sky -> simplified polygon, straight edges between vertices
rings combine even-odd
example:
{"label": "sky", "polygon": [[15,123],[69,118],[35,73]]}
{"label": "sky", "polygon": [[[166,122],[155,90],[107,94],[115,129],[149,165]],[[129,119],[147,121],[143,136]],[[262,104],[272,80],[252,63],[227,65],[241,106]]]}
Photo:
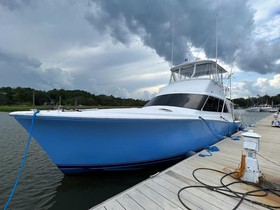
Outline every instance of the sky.
{"label": "sky", "polygon": [[280,0],[195,0],[72,0],[0,0],[0,87],[29,87],[42,90],[61,89],[78,89],[88,91],[97,95],[102,94],[125,98],[150,99],[163,87],[168,84],[171,66],[181,63],[186,59],[190,60],[199,59],[216,59],[216,38],[218,48],[217,55],[219,63],[232,72],[232,97],[251,97],[268,94],[272,96],[280,93]]}

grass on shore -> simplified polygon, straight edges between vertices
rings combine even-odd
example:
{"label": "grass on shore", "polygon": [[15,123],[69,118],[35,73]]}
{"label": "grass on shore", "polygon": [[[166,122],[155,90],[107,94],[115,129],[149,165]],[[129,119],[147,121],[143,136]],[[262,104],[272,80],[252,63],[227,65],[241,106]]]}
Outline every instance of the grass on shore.
{"label": "grass on shore", "polygon": [[[36,106],[33,108],[32,106],[22,105],[15,106],[17,105],[13,106],[0,106],[0,112],[5,112],[22,111],[28,111],[32,109],[44,110],[48,110],[55,109],[55,107],[51,106]],[[91,109],[96,108],[100,109],[117,108],[129,108],[131,107],[123,106],[81,106],[77,107],[73,106],[63,106],[63,108],[67,110],[72,109],[77,109],[75,108],[82,109]]]}
{"label": "grass on shore", "polygon": [[33,107],[29,106],[26,106],[22,105],[20,106],[0,106],[0,110],[1,112],[5,112],[20,111],[24,111],[29,110]]}

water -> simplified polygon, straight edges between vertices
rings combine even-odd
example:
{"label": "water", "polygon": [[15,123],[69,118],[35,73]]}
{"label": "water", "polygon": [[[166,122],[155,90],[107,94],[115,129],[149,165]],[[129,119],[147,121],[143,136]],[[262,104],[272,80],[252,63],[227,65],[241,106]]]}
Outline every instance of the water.
{"label": "water", "polygon": [[[242,114],[241,116],[242,120],[242,124],[243,124],[248,127],[253,126],[255,126],[256,122],[257,122],[266,117],[270,115],[272,115],[272,113],[266,112],[248,112],[244,110],[243,112],[242,110]],[[272,117],[271,119],[273,119]]]}
{"label": "water", "polygon": [[[56,167],[32,138],[26,163],[17,188],[13,198],[8,209],[48,209],[52,210],[61,209],[87,209],[94,206],[112,196],[146,179],[151,175],[163,170],[168,166],[158,167],[147,170],[113,173],[95,173],[80,175],[68,176],[64,176]],[[3,209],[15,182],[21,163],[27,141],[28,135],[26,131],[11,117],[6,113],[0,112],[0,209]],[[243,121],[246,125],[253,124],[272,113],[262,112],[256,113],[252,112],[243,112]]]}

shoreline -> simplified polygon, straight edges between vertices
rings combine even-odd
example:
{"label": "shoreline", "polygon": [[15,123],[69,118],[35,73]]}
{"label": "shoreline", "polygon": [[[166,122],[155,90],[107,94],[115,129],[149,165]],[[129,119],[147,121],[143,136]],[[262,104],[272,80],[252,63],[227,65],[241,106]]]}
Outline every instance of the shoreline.
{"label": "shoreline", "polygon": [[[20,105],[2,106],[0,104],[0,112],[5,112],[22,111],[28,111],[32,109],[43,110],[53,110],[58,109],[57,106],[37,106],[31,107],[33,106]],[[80,109],[78,110],[87,109],[101,109],[118,108],[136,108],[138,107],[130,106],[77,106],[79,107],[73,106],[63,106],[62,109],[69,110],[75,110]]]}

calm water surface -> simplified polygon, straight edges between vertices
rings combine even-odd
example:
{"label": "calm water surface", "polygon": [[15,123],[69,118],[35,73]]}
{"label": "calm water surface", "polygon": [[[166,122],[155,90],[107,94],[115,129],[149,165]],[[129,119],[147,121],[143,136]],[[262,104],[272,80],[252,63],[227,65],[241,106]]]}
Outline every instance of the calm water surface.
{"label": "calm water surface", "polygon": [[[26,163],[14,196],[10,204],[8,209],[49,209],[53,210],[60,209],[87,209],[126,189],[147,178],[156,172],[164,170],[167,166],[163,167],[158,167],[147,170],[113,173],[95,173],[80,175],[68,176],[64,176],[56,167],[33,139],[32,139],[29,150]],[[0,209],[3,209],[12,189],[19,170],[26,145],[28,136],[27,132],[11,117],[6,113],[0,111]],[[249,112],[243,112],[243,121],[246,125],[253,124],[265,117],[271,115],[271,113],[259,112],[261,113]]]}

